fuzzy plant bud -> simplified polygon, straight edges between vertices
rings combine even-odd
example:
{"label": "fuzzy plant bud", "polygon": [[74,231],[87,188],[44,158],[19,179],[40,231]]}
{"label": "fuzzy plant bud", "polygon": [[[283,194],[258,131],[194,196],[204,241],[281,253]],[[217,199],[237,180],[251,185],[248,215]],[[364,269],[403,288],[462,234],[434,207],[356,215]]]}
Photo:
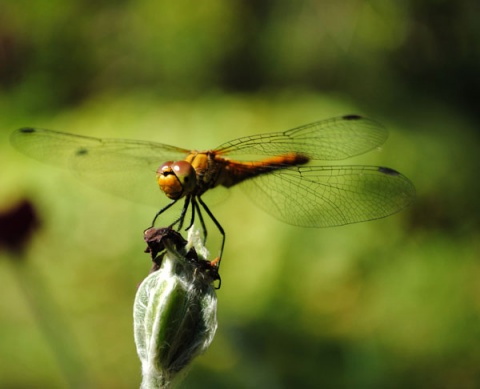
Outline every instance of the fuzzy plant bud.
{"label": "fuzzy plant bud", "polygon": [[140,285],[136,295],[134,306],[134,331],[136,347],[142,366],[142,389],[168,388],[181,371],[198,355],[204,352],[212,342],[217,326],[216,312],[217,302],[214,283],[220,280],[215,265],[205,260],[206,250],[203,246],[196,230],[189,234],[189,244],[184,240],[179,233],[171,229],[151,229],[145,231],[145,239],[149,247],[146,251],[151,253],[155,264],[152,272]]}

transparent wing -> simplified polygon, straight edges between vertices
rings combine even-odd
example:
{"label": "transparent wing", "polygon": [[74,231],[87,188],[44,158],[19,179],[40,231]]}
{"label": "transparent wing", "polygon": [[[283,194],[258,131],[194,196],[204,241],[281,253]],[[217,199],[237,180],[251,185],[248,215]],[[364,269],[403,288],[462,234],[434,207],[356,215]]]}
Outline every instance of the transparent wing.
{"label": "transparent wing", "polygon": [[225,155],[259,155],[276,156],[289,153],[296,152],[315,160],[339,160],[365,153],[383,144],[388,136],[387,130],[377,122],[357,115],[349,115],[340,117],[319,121],[283,132],[268,133],[239,138],[221,145],[214,150]]}
{"label": "transparent wing", "polygon": [[280,220],[293,225],[308,227],[324,227],[337,226],[371,220],[385,217],[397,212],[409,205],[415,197],[415,190],[413,184],[404,176],[392,169],[372,166],[309,166],[287,168],[244,181],[240,185],[249,196],[264,210]]}
{"label": "transparent wing", "polygon": [[41,129],[25,128],[14,132],[11,137],[11,143],[21,152],[40,161],[74,170],[80,178],[98,188],[110,193],[141,203],[158,206],[167,199],[157,186],[155,177],[157,168],[165,161],[183,159],[190,151],[157,143],[131,140],[94,138]]}

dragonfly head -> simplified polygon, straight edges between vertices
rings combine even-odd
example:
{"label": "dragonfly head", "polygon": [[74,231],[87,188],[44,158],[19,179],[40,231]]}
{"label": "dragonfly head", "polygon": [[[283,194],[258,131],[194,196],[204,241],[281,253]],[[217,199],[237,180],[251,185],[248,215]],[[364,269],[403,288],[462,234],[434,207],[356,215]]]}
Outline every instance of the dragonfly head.
{"label": "dragonfly head", "polygon": [[186,194],[190,193],[195,189],[196,183],[196,175],[195,170],[190,163],[183,161],[168,161],[161,165],[157,170],[157,181],[160,188],[165,194],[169,198],[173,200],[179,199]]}

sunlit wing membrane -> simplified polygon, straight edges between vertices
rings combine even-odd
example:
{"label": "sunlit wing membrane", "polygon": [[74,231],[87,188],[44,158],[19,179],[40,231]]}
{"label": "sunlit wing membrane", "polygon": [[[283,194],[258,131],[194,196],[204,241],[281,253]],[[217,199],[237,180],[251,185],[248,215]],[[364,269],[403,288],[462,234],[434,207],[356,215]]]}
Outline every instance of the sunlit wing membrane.
{"label": "sunlit wing membrane", "polygon": [[138,202],[158,206],[165,201],[165,196],[160,192],[155,179],[156,169],[167,160],[182,159],[188,154],[187,150],[157,143],[131,140],[111,139],[101,139],[75,135],[41,129],[20,129],[12,134],[11,141],[16,148],[25,154],[40,161],[73,170],[81,178],[88,183],[107,192]]}
{"label": "sunlit wing membrane", "polygon": [[252,155],[275,156],[294,152],[302,154],[313,160],[339,160],[362,154],[382,145],[388,137],[388,132],[383,126],[373,120],[354,115],[349,115],[316,122],[283,132],[268,133],[244,137],[225,143],[214,150],[220,153],[231,156],[238,155]]}
{"label": "sunlit wing membrane", "polygon": [[392,169],[372,166],[307,166],[280,170],[245,181],[239,185],[260,207],[273,216],[289,224],[307,227],[324,227],[337,226],[371,220],[385,217],[397,212],[408,206],[415,197],[415,190],[413,184],[405,177]]}

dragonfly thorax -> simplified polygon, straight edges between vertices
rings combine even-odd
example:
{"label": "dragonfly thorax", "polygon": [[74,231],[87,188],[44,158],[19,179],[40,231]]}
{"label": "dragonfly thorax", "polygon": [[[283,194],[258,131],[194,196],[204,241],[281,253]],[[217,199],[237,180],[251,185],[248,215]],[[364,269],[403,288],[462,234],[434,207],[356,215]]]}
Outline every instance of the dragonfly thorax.
{"label": "dragonfly thorax", "polygon": [[157,182],[160,188],[165,194],[167,197],[173,200],[177,200],[190,193],[196,188],[196,175],[195,170],[189,162],[183,161],[168,161],[161,165],[157,170]]}

